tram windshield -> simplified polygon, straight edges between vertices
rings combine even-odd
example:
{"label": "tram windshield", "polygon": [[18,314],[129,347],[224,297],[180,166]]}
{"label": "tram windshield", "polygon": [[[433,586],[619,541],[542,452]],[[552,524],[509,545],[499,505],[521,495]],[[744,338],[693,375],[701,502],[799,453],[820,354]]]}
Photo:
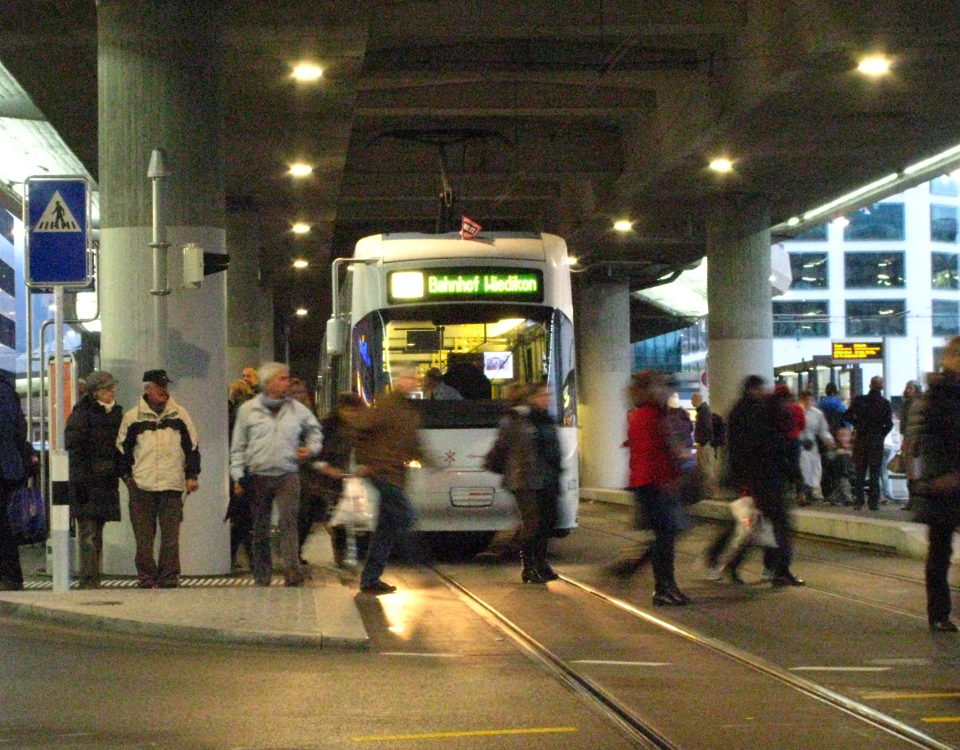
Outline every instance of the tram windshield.
{"label": "tram windshield", "polygon": [[392,373],[397,367],[415,367],[422,383],[414,395],[426,428],[496,427],[512,387],[523,384],[545,382],[555,393],[550,411],[562,425],[574,426],[576,418],[576,391],[574,369],[574,342],[572,322],[560,311],[547,307],[524,305],[459,304],[453,305],[415,305],[376,310],[354,325],[353,336],[355,377],[359,392],[369,400],[389,387]]}

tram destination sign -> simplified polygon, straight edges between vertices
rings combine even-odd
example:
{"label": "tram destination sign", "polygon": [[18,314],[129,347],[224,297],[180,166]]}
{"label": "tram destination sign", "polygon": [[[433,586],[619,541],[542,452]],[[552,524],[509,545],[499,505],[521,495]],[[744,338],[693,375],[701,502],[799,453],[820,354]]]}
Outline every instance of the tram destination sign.
{"label": "tram destination sign", "polygon": [[480,267],[476,268],[450,268],[396,271],[389,274],[389,299],[391,303],[399,303],[451,301],[492,301],[543,302],[543,272],[538,269],[518,268]]}
{"label": "tram destination sign", "polygon": [[837,363],[856,361],[882,360],[884,355],[882,341],[861,341],[857,342],[832,342],[832,359]]}

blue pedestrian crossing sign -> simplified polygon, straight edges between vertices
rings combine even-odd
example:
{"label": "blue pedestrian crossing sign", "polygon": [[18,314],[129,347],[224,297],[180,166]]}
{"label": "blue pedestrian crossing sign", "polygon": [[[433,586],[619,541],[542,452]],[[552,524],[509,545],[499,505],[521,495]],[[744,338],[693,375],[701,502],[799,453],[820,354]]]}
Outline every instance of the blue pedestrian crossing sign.
{"label": "blue pedestrian crossing sign", "polygon": [[69,286],[80,287],[90,284],[91,270],[88,253],[90,192],[89,180],[81,176],[63,176],[59,177],[29,177],[26,181],[25,200],[26,236],[25,273],[27,287]]}

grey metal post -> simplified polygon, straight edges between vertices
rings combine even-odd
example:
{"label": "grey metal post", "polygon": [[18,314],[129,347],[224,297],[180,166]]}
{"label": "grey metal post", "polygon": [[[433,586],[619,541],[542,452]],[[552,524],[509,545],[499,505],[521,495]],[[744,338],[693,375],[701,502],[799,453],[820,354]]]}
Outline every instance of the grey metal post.
{"label": "grey metal post", "polygon": [[[55,319],[55,347],[54,370],[56,374],[55,415],[55,441],[52,445],[50,473],[52,484],[65,483],[69,480],[68,458],[64,438],[66,401],[64,392],[63,359],[64,289],[63,285],[54,285]],[[51,503],[51,521],[50,525],[53,554],[53,591],[60,593],[68,591],[70,583],[69,536],[69,505]],[[51,497],[59,499],[55,493],[51,493]]]}
{"label": "grey metal post", "polygon": [[168,284],[167,261],[169,244],[167,240],[165,211],[166,197],[166,188],[165,181],[169,174],[166,169],[164,150],[155,148],[152,152],[147,175],[151,181],[152,191],[152,243],[153,287],[150,292],[154,297],[153,301],[155,329],[155,362],[161,366],[167,366],[167,352],[168,322],[166,296],[171,293]]}

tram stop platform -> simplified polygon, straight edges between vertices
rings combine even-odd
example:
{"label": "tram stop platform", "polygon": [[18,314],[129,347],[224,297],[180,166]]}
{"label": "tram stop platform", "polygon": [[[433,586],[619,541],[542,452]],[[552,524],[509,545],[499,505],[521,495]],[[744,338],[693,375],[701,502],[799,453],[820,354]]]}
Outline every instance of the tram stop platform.
{"label": "tram stop platform", "polygon": [[[157,636],[176,640],[258,644],[267,646],[354,649],[369,648],[369,640],[357,606],[358,587],[357,574],[336,568],[331,560],[329,537],[320,529],[309,538],[303,554],[311,563],[311,577],[302,588],[286,588],[278,575],[270,587],[256,587],[249,572],[228,576],[182,577],[178,589],[140,590],[134,578],[106,577],[101,589],[53,593],[51,578],[45,573],[46,555],[43,545],[21,547],[21,560],[25,575],[25,591],[0,591],[0,615],[113,632]],[[912,521],[912,514],[893,503],[886,503],[877,512],[820,504],[793,510],[794,528],[801,534],[886,548],[904,556],[923,558],[926,551],[926,526]],[[581,489],[581,500],[632,505],[632,494],[625,490]],[[726,499],[709,499],[691,507],[694,516],[722,520],[729,513]]]}
{"label": "tram stop platform", "polygon": [[303,552],[310,565],[311,576],[302,587],[284,587],[282,576],[275,576],[271,587],[256,587],[249,571],[231,576],[182,576],[177,589],[140,589],[133,577],[104,577],[100,589],[53,592],[51,577],[45,573],[46,553],[43,544],[20,547],[21,561],[25,578],[24,591],[0,591],[0,614],[64,625],[122,633],[157,636],[176,640],[258,644],[271,646],[352,649],[368,648],[369,640],[355,601],[358,591],[357,575],[334,567],[328,535],[320,529],[309,538]]}
{"label": "tram stop platform", "polygon": [[[927,548],[927,530],[924,524],[914,522],[912,511],[904,509],[902,503],[888,501],[881,504],[878,510],[872,511],[865,506],[859,510],[849,507],[820,503],[792,509],[793,529],[799,534],[890,549],[903,556],[921,559],[925,557]],[[581,500],[632,505],[632,494],[626,490],[581,488]],[[731,499],[711,498],[691,506],[690,511],[696,517],[721,520],[729,517],[728,503]],[[955,543],[955,561],[960,561],[960,545]]]}

